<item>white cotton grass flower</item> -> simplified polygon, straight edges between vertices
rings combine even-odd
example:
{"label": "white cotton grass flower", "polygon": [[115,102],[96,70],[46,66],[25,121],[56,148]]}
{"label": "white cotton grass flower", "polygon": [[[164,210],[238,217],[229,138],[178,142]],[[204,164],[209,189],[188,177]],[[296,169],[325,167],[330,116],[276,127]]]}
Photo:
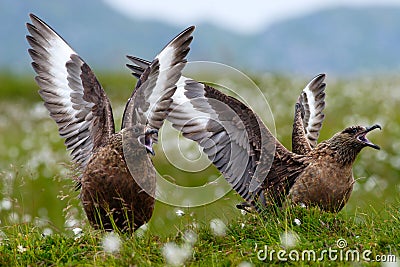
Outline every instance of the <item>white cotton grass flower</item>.
{"label": "white cotton grass flower", "polygon": [[21,245],[19,245],[17,246],[17,250],[19,253],[23,253],[27,251],[27,248],[25,248]]}
{"label": "white cotton grass flower", "polygon": [[243,262],[239,263],[238,267],[252,267],[255,266],[251,263],[247,261],[241,261]]}
{"label": "white cotton grass flower", "polygon": [[83,236],[83,230],[81,228],[77,227],[73,228],[72,230],[74,234],[75,235],[74,240],[78,240],[79,238]]}
{"label": "white cotton grass flower", "polygon": [[175,212],[178,217],[183,217],[181,216],[185,215],[185,212],[179,209],[175,211]]}
{"label": "white cotton grass flower", "polygon": [[184,232],[183,238],[184,242],[188,244],[193,246],[197,241],[198,237],[197,233],[192,230],[188,230]]}
{"label": "white cotton grass flower", "polygon": [[212,219],[210,222],[210,226],[212,233],[216,236],[224,236],[226,233],[226,228],[227,228],[225,224],[222,220],[215,218],[217,219]]}
{"label": "white cotton grass flower", "polygon": [[12,202],[8,199],[3,199],[1,202],[1,209],[6,210],[10,210],[12,206]]}
{"label": "white cotton grass flower", "polygon": [[108,253],[115,253],[119,252],[121,245],[121,240],[119,236],[115,233],[113,232],[109,232],[111,233],[106,233],[103,238],[102,243],[103,250]]}
{"label": "white cotton grass flower", "polygon": [[20,219],[20,218],[19,214],[15,212],[11,212],[10,214],[9,212],[8,219],[10,223],[18,223]]}
{"label": "white cotton grass flower", "polygon": [[183,244],[182,246],[178,246],[175,242],[169,242],[165,244],[164,245],[162,249],[162,253],[167,263],[173,266],[179,266],[184,264],[186,260],[187,260],[191,257],[192,253],[192,247],[188,244]]}
{"label": "white cotton grass flower", "polygon": [[65,224],[65,225],[67,228],[71,228],[77,225],[79,225],[79,221],[71,216],[71,218],[66,219]]}
{"label": "white cotton grass flower", "polygon": [[74,235],[78,235],[82,233],[82,229],[78,227],[77,227],[73,229],[72,230],[74,234]]}
{"label": "white cotton grass flower", "polygon": [[43,231],[42,235],[45,237],[45,236],[49,236],[53,234],[53,230],[50,228],[45,228]]}
{"label": "white cotton grass flower", "polygon": [[24,214],[22,217],[22,222],[27,223],[31,222],[32,220],[32,216],[29,214]]}
{"label": "white cotton grass flower", "polygon": [[280,236],[280,238],[281,246],[287,249],[290,248],[295,247],[297,244],[299,240],[299,236],[293,231],[284,231]]}

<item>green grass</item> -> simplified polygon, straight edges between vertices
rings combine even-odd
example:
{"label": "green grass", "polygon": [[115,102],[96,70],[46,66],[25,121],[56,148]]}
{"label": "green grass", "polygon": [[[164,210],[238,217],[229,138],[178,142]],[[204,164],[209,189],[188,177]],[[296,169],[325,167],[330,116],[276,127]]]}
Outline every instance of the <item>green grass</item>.
{"label": "green grass", "polygon": [[[174,235],[160,237],[151,233],[150,229],[135,236],[120,235],[120,247],[113,252],[109,252],[102,244],[108,234],[85,227],[81,237],[74,236],[72,232],[62,233],[56,232],[48,236],[44,235],[40,228],[31,224],[19,224],[2,228],[0,251],[0,266],[36,266],[40,265],[53,266],[89,265],[104,266],[146,266],[163,265],[170,263],[163,253],[164,244],[173,242],[179,249],[190,251],[182,262],[188,266],[237,266],[244,262],[257,266],[263,264],[312,265],[318,266],[323,265],[338,266],[347,265],[352,266],[356,263],[371,263],[378,266],[382,263],[374,261],[385,256],[387,260],[398,261],[393,255],[399,255],[400,243],[400,205],[391,206],[377,213],[364,213],[360,212],[350,215],[326,213],[314,208],[308,209],[299,207],[280,210],[271,210],[262,215],[249,214],[240,216],[228,226],[224,235],[215,235],[207,224],[194,226],[190,219],[178,226]],[[290,247],[281,240],[284,233],[290,233],[295,240]],[[303,261],[301,257],[304,250],[315,252],[315,258],[305,255]],[[344,240],[348,244],[338,248],[338,240]],[[188,230],[191,235],[189,242],[184,238]],[[371,262],[363,258],[362,253],[368,250],[370,253],[365,254]],[[288,254],[278,256],[277,251],[283,251]],[[331,256],[326,252],[322,250],[331,251]],[[299,262],[295,259],[299,254]],[[357,260],[357,253],[361,259]],[[268,253],[264,254],[267,247]]]}
{"label": "green grass", "polygon": [[[257,259],[257,252],[265,246],[276,251],[283,249],[279,236],[287,230],[299,239],[294,249],[301,251],[313,248],[317,253],[330,248],[335,249],[337,240],[343,238],[348,242],[347,249],[372,250],[371,256],[393,254],[399,256],[400,244],[399,238],[400,212],[399,192],[400,160],[400,114],[397,110],[400,103],[400,79],[396,77],[367,77],[350,80],[338,80],[328,76],[327,80],[325,120],[321,133],[320,140],[326,139],[347,126],[355,124],[370,125],[380,122],[384,131],[371,134],[370,139],[383,148],[379,151],[366,148],[360,154],[354,166],[354,175],[357,181],[349,202],[344,209],[337,215],[299,208],[271,211],[262,217],[251,215],[243,216],[234,206],[242,200],[232,191],[219,200],[200,207],[177,207],[157,202],[154,214],[143,237],[121,236],[121,249],[116,253],[105,252],[102,244],[104,233],[90,229],[77,197],[78,192],[74,191],[68,154],[55,124],[49,117],[37,93],[38,89],[31,76],[18,76],[4,72],[0,78],[0,266],[54,265],[144,266],[153,264],[166,265],[166,260],[163,255],[163,247],[171,241],[170,246],[178,250],[187,246],[183,238],[189,229],[196,233],[197,241],[181,253],[191,254],[184,263],[188,265],[217,266],[236,266],[243,262],[248,262],[257,266],[263,263]],[[274,117],[277,136],[285,146],[290,147],[291,132],[294,104],[300,91],[311,77],[304,78],[273,75],[260,75],[253,78],[266,96]],[[112,102],[117,128],[120,122],[124,105],[131,93],[135,80],[126,74],[97,74]],[[156,147],[154,163],[160,173],[172,176],[171,181],[183,182],[175,178],[186,179],[185,184],[192,180],[197,184],[211,181],[216,174],[212,167],[196,175],[178,170],[168,163],[159,143]],[[219,219],[228,225],[225,236],[215,236],[210,229],[210,220]],[[252,100],[252,90],[239,84],[240,92]],[[84,235],[76,240],[72,230],[76,227],[83,227]],[[324,260],[324,265],[339,265],[343,263]],[[271,263],[281,263],[276,254]],[[300,219],[301,225],[295,225],[295,219]],[[177,216],[180,211],[184,212],[184,216]],[[169,192],[172,196],[180,192]],[[289,260],[288,265],[296,265]]]}

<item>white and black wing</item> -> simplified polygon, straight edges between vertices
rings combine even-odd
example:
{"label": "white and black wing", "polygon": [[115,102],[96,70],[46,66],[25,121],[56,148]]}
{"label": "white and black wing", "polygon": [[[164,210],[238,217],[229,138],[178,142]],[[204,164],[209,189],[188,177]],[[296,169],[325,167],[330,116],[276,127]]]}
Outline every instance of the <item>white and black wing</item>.
{"label": "white and black wing", "polygon": [[160,129],[172,102],[172,96],[175,92],[176,88],[176,84],[181,76],[181,72],[186,63],[186,57],[190,49],[189,46],[193,38],[191,35],[196,27],[192,26],[183,31],[167,44],[151,63],[147,61],[140,65],[142,71],[135,77],[139,78],[134,91],[126,106],[123,117],[123,121],[122,128],[130,127],[136,124],[146,124],[155,129]]}
{"label": "white and black wing", "polygon": [[232,186],[245,200],[250,201],[256,196],[263,179],[259,181],[254,177],[260,160],[261,148],[261,135],[260,128],[264,126],[258,119],[251,109],[236,99],[226,95],[211,87],[193,80],[182,77],[178,85],[178,89],[173,97],[173,102],[172,109],[167,119],[172,122],[174,127],[183,133],[185,137],[197,142],[201,146],[208,157]]}
{"label": "white and black wing", "polygon": [[325,74],[319,74],[308,83],[298,98],[295,108],[295,115],[293,127],[292,142],[292,151],[298,154],[305,154],[317,145],[317,142],[324,118],[323,111],[325,107],[325,89],[326,85],[324,82]]}
{"label": "white and black wing", "polygon": [[30,34],[27,39],[31,47],[28,51],[33,61],[32,65],[37,75],[35,79],[40,88],[39,92],[51,116],[57,123],[60,135],[64,138],[67,149],[71,151],[72,160],[82,169],[88,161],[91,151],[107,139],[114,131],[113,115],[109,101],[103,89],[90,68],[53,29],[35,15],[30,14],[32,23],[27,23],[27,28]]}
{"label": "white and black wing", "polygon": [[[184,136],[196,142],[201,146],[208,157],[224,176],[225,178],[242,197],[248,201],[252,201],[257,195],[273,161],[275,150],[275,144],[276,140],[262,122],[251,109],[236,99],[226,95],[211,87],[185,77],[181,77],[177,90],[173,97],[170,115],[166,118],[173,123],[173,127],[182,132]],[[150,62],[140,58],[128,56],[133,64],[126,64],[135,77],[140,77]]]}

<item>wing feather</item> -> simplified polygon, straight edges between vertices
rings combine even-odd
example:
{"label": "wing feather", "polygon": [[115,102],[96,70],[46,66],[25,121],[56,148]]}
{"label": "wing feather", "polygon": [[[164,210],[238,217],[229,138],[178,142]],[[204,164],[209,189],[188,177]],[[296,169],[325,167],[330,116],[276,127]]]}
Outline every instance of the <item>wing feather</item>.
{"label": "wing feather", "polygon": [[122,128],[130,127],[138,123],[147,124],[155,129],[161,128],[164,120],[168,113],[168,110],[172,102],[171,98],[176,89],[176,85],[181,75],[181,71],[186,63],[186,56],[190,50],[189,46],[193,38],[191,35],[194,30],[194,25],[183,31],[164,47],[164,48],[149,65],[140,61],[136,61],[140,68],[145,67],[147,68],[138,75],[139,79],[135,89],[125,108]]}
{"label": "wing feather", "polygon": [[317,145],[317,142],[324,118],[323,111],[325,107],[325,89],[326,85],[324,82],[325,74],[319,74],[308,83],[299,96],[295,108],[295,114],[292,137],[292,151],[298,154],[306,154]]}
{"label": "wing feather", "polygon": [[49,26],[35,15],[30,14],[31,23],[26,23],[30,35],[26,38],[31,47],[28,51],[33,61],[32,66],[37,74],[35,79],[40,88],[39,93],[52,117],[58,125],[60,135],[64,138],[67,149],[71,151],[71,157],[80,169],[84,168],[93,149],[101,145],[114,131],[114,125],[110,103],[103,89],[90,68],[64,40]]}

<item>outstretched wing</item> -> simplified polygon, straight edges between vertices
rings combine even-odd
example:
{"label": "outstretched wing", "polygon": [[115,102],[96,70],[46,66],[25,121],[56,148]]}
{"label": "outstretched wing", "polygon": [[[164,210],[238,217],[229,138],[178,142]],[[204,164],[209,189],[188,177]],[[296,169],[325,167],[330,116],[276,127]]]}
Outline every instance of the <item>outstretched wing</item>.
{"label": "outstretched wing", "polygon": [[325,105],[325,92],[324,92],[326,85],[324,82],[325,74],[320,74],[311,80],[301,93],[295,106],[295,116],[293,125],[292,140],[292,152],[303,155],[308,153],[313,148],[316,146],[320,131],[324,118],[323,112]]}
{"label": "outstretched wing", "polygon": [[[256,170],[260,162],[262,146],[262,140],[260,128],[265,126],[258,119],[251,109],[236,99],[226,95],[211,87],[188,78],[182,77],[178,84],[178,89],[173,97],[172,109],[167,119],[172,122],[173,127],[182,132],[185,137],[197,142],[201,146],[208,157],[224,176],[225,178],[232,186],[245,200],[250,201],[256,196],[267,174]],[[273,159],[274,151],[270,151],[269,163],[271,164]],[[272,150],[274,150],[274,143],[272,142]]]}
{"label": "outstretched wing", "polygon": [[[222,93],[214,88],[182,76],[178,84],[178,89],[173,97],[170,115],[166,118],[173,123],[173,127],[182,132],[184,136],[200,144],[207,156],[221,172],[227,180],[242,197],[248,200],[255,194],[265,177],[267,172],[263,174],[263,178],[256,179],[254,175],[261,156],[261,138],[260,127],[265,127],[260,120],[261,125],[252,110],[239,101]],[[140,77],[150,62],[140,58],[128,56],[134,65],[127,64],[135,77]]]}
{"label": "outstretched wing", "polygon": [[[178,84],[178,88],[173,98],[172,110],[166,119],[172,122],[174,127],[182,132],[184,136],[199,143],[214,165],[219,169],[226,179],[241,196],[252,205],[253,200],[265,206],[272,203],[281,204],[284,194],[288,192],[305,165],[304,158],[290,152],[273,136],[260,119],[251,109],[235,98],[228,96],[213,88],[182,76]],[[134,65],[126,65],[132,70],[134,77],[140,77],[149,61],[134,57],[128,57]]]}
{"label": "outstretched wing", "polygon": [[40,88],[39,92],[50,115],[57,123],[60,135],[65,139],[65,144],[78,168],[83,169],[88,161],[91,151],[102,144],[108,137],[114,133],[114,125],[111,107],[107,96],[90,68],[53,29],[35,15],[30,14],[31,23],[27,23],[27,28],[30,34],[27,39],[31,47],[28,51],[33,61],[32,65],[37,75],[35,79]]}
{"label": "outstretched wing", "polygon": [[139,79],[137,83],[136,88],[133,93],[127,104],[124,112],[122,128],[130,127],[136,124],[146,124],[155,129],[160,129],[172,102],[172,96],[175,92],[177,83],[181,75],[181,71],[186,63],[186,57],[190,49],[189,46],[193,38],[191,35],[196,27],[192,26],[183,31],[170,42],[163,49],[152,62],[146,62],[140,66],[142,71],[137,76]]}

